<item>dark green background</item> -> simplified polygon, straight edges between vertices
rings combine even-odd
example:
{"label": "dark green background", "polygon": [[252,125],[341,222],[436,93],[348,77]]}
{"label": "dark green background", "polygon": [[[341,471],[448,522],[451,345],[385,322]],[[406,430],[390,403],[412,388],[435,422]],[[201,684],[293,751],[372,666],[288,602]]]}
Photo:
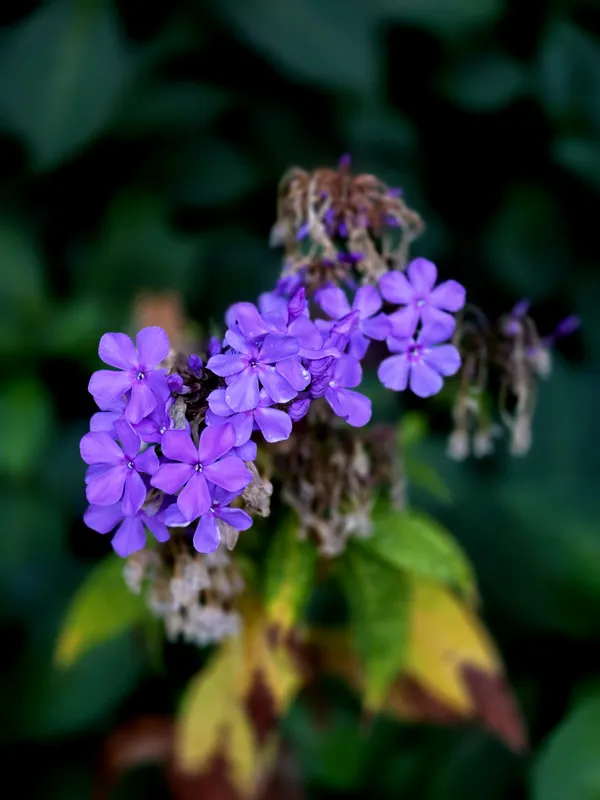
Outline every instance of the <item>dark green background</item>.
{"label": "dark green background", "polygon": [[[290,165],[331,165],[347,150],[358,168],[404,188],[407,202],[423,214],[429,227],[414,251],[436,260],[443,275],[464,282],[471,300],[495,316],[524,296],[531,298],[543,334],[568,312],[582,315],[583,330],[559,348],[552,377],[543,388],[531,455],[515,463],[501,453],[489,461],[455,465],[443,456],[448,407],[432,402],[434,435],[424,451],[454,491],[453,505],[425,501],[462,541],[478,569],[486,621],[499,642],[529,723],[533,755],[518,760],[480,732],[405,728],[382,722],[365,742],[354,703],[340,697],[328,731],[318,733],[300,705],[287,726],[313,796],[411,797],[429,800],[584,800],[600,796],[600,711],[595,682],[600,676],[600,319],[599,222],[600,158],[600,7],[592,0],[177,0],[154,6],[134,0],[51,0],[1,4],[0,69],[0,460],[2,525],[0,531],[0,734],[7,762],[2,781],[15,777],[26,796],[70,799],[89,796],[94,755],[113,724],[142,711],[170,712],[197,656],[183,647],[168,655],[168,676],[158,677],[128,637],[101,648],[64,675],[52,672],[50,650],[69,596],[109,543],[83,526],[83,468],[76,448],[93,408],[86,389],[101,332],[126,327],[131,300],[138,289],[178,289],[192,318],[203,324],[219,319],[228,302],[251,298],[274,282],[280,256],[266,247],[279,175]],[[142,776],[122,790],[123,797],[148,796]],[[381,413],[399,412],[395,396],[376,394]]]}

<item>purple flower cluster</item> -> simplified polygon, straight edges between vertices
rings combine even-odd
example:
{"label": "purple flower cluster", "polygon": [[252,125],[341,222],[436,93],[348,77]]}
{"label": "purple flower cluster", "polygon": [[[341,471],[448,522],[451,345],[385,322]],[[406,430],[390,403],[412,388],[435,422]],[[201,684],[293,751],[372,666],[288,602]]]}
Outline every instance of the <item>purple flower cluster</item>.
{"label": "purple flower cluster", "polygon": [[[170,352],[169,338],[161,328],[151,327],[138,332],[135,348],[129,336],[118,333],[105,334],[100,341],[99,354],[103,361],[120,371],[100,370],[92,375],[88,389],[102,410],[92,417],[91,431],[82,438],[80,445],[81,456],[88,466],[86,478],[86,495],[90,505],[83,517],[87,525],[101,534],[116,530],[111,545],[123,558],[143,548],[146,542],[146,527],[160,543],[169,539],[168,526],[198,523],[193,544],[199,552],[213,552],[221,537],[215,519],[221,519],[240,530],[248,529],[251,518],[240,509],[230,509],[229,505],[251,481],[251,474],[241,458],[234,453],[236,436],[233,424],[203,429],[197,445],[193,442],[189,426],[176,430],[169,410],[174,401],[173,394],[181,394],[185,388],[180,375],[167,376],[167,369],[160,367]],[[197,373],[202,369],[199,358],[191,364]],[[155,449],[158,443],[161,451],[160,458]]]}
{"label": "purple flower cluster", "polygon": [[[171,354],[169,340],[163,329],[149,326],[138,333],[135,344],[123,333],[106,333],[100,341],[99,358],[116,370],[98,370],[90,379],[89,390],[100,409],[91,419],[90,432],[81,439],[81,456],[88,466],[86,496],[91,505],[84,516],[87,526],[103,534],[116,529],[111,543],[118,554],[125,557],[145,546],[147,528],[160,543],[169,539],[168,527],[190,527],[195,549],[204,554],[217,549],[223,524],[241,531],[250,527],[251,519],[242,509],[230,507],[253,479],[246,463],[256,460],[257,448],[251,436],[258,431],[269,444],[288,439],[294,423],[305,417],[312,403],[323,397],[335,414],[354,427],[364,426],[371,418],[371,400],[356,390],[362,380],[362,361],[372,340],[386,341],[392,355],[380,363],[378,375],[385,387],[400,391],[409,388],[425,398],[441,390],[443,378],[458,371],[461,359],[454,345],[444,343],[452,335],[455,323],[452,314],[464,305],[465,289],[453,280],[435,286],[437,274],[434,264],[419,258],[408,266],[408,274],[393,271],[382,276],[378,286],[358,287],[351,302],[341,288],[329,285],[316,292],[315,303],[330,319],[312,319],[304,288],[298,280],[282,279],[273,292],[262,294],[257,305],[246,302],[234,304],[226,314],[227,331],[222,342],[211,338],[206,365],[198,355],[189,355],[185,377],[165,366]],[[200,381],[205,385],[204,412],[194,426],[174,406],[200,390]],[[384,313],[384,300],[396,307]]]}

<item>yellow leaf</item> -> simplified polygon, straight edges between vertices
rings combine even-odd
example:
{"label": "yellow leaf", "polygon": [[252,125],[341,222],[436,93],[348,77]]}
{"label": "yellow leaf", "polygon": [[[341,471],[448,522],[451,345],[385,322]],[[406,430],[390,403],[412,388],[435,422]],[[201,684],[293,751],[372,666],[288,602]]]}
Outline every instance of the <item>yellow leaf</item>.
{"label": "yellow leaf", "polygon": [[212,759],[219,751],[227,731],[233,708],[237,702],[232,691],[237,670],[235,648],[226,643],[215,655],[206,667],[194,677],[188,686],[182,701],[176,730],[175,751],[182,770],[188,772],[201,772],[207,769]]}
{"label": "yellow leaf", "polygon": [[467,665],[483,672],[495,675],[502,672],[502,666],[494,646],[477,616],[444,587],[430,581],[412,581],[412,594],[409,633],[409,642],[404,664],[404,674],[412,676],[432,696],[461,714],[469,714],[473,709],[473,702],[462,669]]}
{"label": "yellow leaf", "polygon": [[[302,682],[302,677],[284,641],[274,641],[264,609],[255,597],[245,596],[240,609],[244,622],[241,635],[224,643],[209,663],[191,682],[184,696],[176,728],[175,745],[176,760],[182,771],[189,773],[206,773],[215,758],[220,757],[224,762],[228,778],[242,796],[250,798],[275,761],[278,743],[276,722],[286,710]],[[263,686],[272,702],[274,717],[265,719],[254,720],[251,700],[255,691]]]}

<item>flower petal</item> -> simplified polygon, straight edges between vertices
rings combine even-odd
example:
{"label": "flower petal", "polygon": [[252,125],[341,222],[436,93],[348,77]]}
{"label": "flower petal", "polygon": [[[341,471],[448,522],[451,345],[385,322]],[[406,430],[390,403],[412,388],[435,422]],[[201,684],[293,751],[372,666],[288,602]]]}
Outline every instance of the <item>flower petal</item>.
{"label": "flower petal", "polygon": [[362,320],[360,326],[362,333],[371,339],[382,341],[392,334],[392,324],[387,315],[383,313],[380,313],[370,318]]}
{"label": "flower petal", "polygon": [[138,356],[132,341],[130,337],[122,333],[106,333],[101,338],[99,345],[98,352],[99,356],[104,363],[122,370],[129,370],[136,369],[138,364]]}
{"label": "flower petal", "polygon": [[262,365],[258,371],[262,384],[267,393],[275,403],[283,403],[293,399],[297,395],[297,391],[278,373],[274,367]]}
{"label": "flower petal", "polygon": [[381,309],[382,303],[381,295],[376,287],[372,285],[366,285],[359,288],[356,292],[352,306],[352,310],[359,310],[361,320],[365,320],[373,316]]}
{"label": "flower petal", "polygon": [[322,310],[329,316],[334,319],[339,319],[350,313],[351,308],[346,295],[343,290],[338,287],[330,287],[319,290],[316,294],[315,300]]}
{"label": "flower petal", "polygon": [[127,470],[126,465],[119,465],[102,474],[98,475],[88,482],[86,489],[86,496],[89,502],[93,504],[106,506],[111,505],[119,501],[122,496]]}
{"label": "flower petal", "polygon": [[244,444],[232,450],[232,454],[246,462],[255,461],[257,456],[257,445],[251,439]]}
{"label": "flower petal", "polygon": [[160,463],[154,447],[150,447],[138,455],[134,460],[135,469],[139,472],[146,473],[153,476],[157,471],[159,469]]}
{"label": "flower petal", "polygon": [[335,383],[344,388],[350,388],[358,386],[362,379],[362,369],[359,361],[351,356],[343,356],[335,362],[333,376]]}
{"label": "flower petal", "polygon": [[115,422],[115,430],[122,447],[124,455],[130,460],[134,459],[138,454],[140,447],[140,436],[136,433],[125,419]]}
{"label": "flower petal", "polygon": [[189,523],[182,514],[176,502],[167,507],[161,515],[163,522],[169,527],[187,527]]}
{"label": "flower petal", "polygon": [[239,329],[246,338],[250,339],[254,339],[269,333],[269,329],[262,318],[258,310],[254,304],[247,302],[241,302],[236,304],[236,317]]}
{"label": "flower petal", "polygon": [[361,427],[365,425],[370,421],[372,414],[372,407],[371,400],[363,394],[351,390],[345,389],[340,391],[342,405],[344,412],[343,416],[349,425],[355,427]]}
{"label": "flower petal", "polygon": [[177,498],[177,503],[180,510],[185,519],[191,522],[206,512],[211,507],[211,499],[206,480],[203,474],[199,472],[195,472],[192,476]]}
{"label": "flower petal", "polygon": [[239,447],[245,444],[250,438],[252,434],[254,426],[254,418],[252,412],[243,412],[234,415],[229,418],[235,433],[235,447]]}
{"label": "flower petal", "polygon": [[126,517],[121,524],[111,542],[114,550],[118,555],[124,558],[144,548],[146,541],[146,536],[142,521],[137,517]]}
{"label": "flower petal", "polygon": [[127,392],[132,388],[134,380],[130,374],[126,372],[107,370],[98,370],[92,374],[88,386],[88,391],[94,398],[100,408],[108,408]]}
{"label": "flower petal", "polygon": [[461,363],[461,357],[457,348],[450,344],[434,347],[429,350],[425,350],[423,354],[423,361],[443,376],[452,376],[460,369]]}
{"label": "flower petal", "polygon": [[226,377],[236,375],[246,369],[248,365],[248,356],[236,354],[220,354],[210,358],[207,363],[207,369],[211,371],[215,374],[221,377]]}
{"label": "flower petal", "polygon": [[254,413],[254,418],[266,441],[270,443],[286,440],[289,438],[292,428],[292,422],[288,414],[281,410],[270,408],[257,408]]}
{"label": "flower petal", "polygon": [[123,518],[122,503],[118,502],[112,505],[106,506],[90,505],[84,514],[83,518],[86,525],[91,529],[99,533],[103,534],[110,533]]}
{"label": "flower petal", "polygon": [[162,437],[161,446],[163,455],[167,458],[187,464],[198,464],[198,451],[192,440],[189,432],[181,430],[171,430],[165,432]]}
{"label": "flower petal", "polygon": [[303,391],[309,384],[311,380],[311,376],[309,372],[302,364],[301,359],[297,356],[294,356],[280,361],[276,364],[276,371],[285,378],[286,381],[297,391]]}
{"label": "flower petal", "polygon": [[379,283],[380,288],[383,298],[389,302],[399,304],[409,304],[412,300],[415,293],[405,274],[399,271],[391,271],[381,276]]}
{"label": "flower petal", "polygon": [[456,323],[455,319],[451,314],[431,306],[426,306],[422,311],[422,319],[424,327],[432,330],[437,327],[441,332],[434,334],[438,337],[438,341],[443,341],[451,337],[455,329]]}
{"label": "flower petal", "polygon": [[149,415],[156,408],[157,402],[155,396],[145,380],[135,380],[132,387],[131,396],[129,403],[125,412],[125,416],[128,422],[132,424],[136,424]]}
{"label": "flower petal", "polygon": [[204,473],[207,480],[228,491],[235,492],[239,492],[243,489],[251,482],[252,476],[242,460],[237,457],[231,456],[204,467]]}
{"label": "flower petal", "polygon": [[424,398],[434,395],[440,391],[443,385],[443,380],[439,373],[422,361],[411,364],[409,380],[409,384],[411,391],[418,396]]}
{"label": "flower petal", "polygon": [[259,399],[259,392],[257,371],[251,368],[247,368],[240,372],[226,388],[226,400],[231,409],[237,412],[253,410],[258,405]]}
{"label": "flower petal", "polygon": [[123,512],[125,516],[134,516],[141,508],[146,499],[147,491],[144,482],[138,473],[134,470],[128,470],[125,480],[125,490],[123,498]]}
{"label": "flower petal", "polygon": [[147,515],[144,515],[143,519],[146,526],[151,532],[156,540],[161,543],[167,541],[170,537],[168,529],[164,522],[160,521],[156,516],[152,517]]}
{"label": "flower petal", "polygon": [[437,269],[433,262],[423,258],[418,258],[409,263],[407,271],[410,282],[416,294],[428,295],[434,286],[437,279]]}
{"label": "flower petal", "polygon": [[193,537],[193,545],[196,550],[201,553],[211,553],[215,551],[220,542],[220,535],[215,517],[211,514],[206,513],[200,518]]}
{"label": "flower petal", "polygon": [[225,389],[217,389],[209,394],[208,399],[209,409],[216,415],[222,417],[228,417],[232,415],[232,411],[227,404],[225,395],[226,395]]}
{"label": "flower petal", "polygon": [[364,358],[369,347],[370,341],[361,331],[354,331],[351,335],[347,350],[348,354],[354,358],[360,361]]}
{"label": "flower petal", "polygon": [[156,473],[150,481],[151,485],[169,494],[173,494],[179,490],[194,474],[194,467],[188,464],[178,463],[166,463],[161,465]]}
{"label": "flower petal", "polygon": [[215,515],[239,531],[248,530],[252,525],[252,518],[247,513],[240,509],[220,508],[215,511]]}
{"label": "flower petal", "polygon": [[[429,325],[424,325],[418,336],[418,342],[425,347],[427,347],[447,341],[453,331],[448,332],[448,325],[444,322],[441,323],[437,322]],[[451,315],[445,315],[445,312],[438,312],[438,314],[443,314],[448,317]]]}
{"label": "flower petal", "polygon": [[403,355],[396,355],[383,360],[379,366],[377,374],[380,381],[384,387],[394,391],[403,391],[408,387],[409,365],[407,358]]}
{"label": "flower petal", "polygon": [[114,423],[118,420],[122,418],[122,411],[100,411],[92,415],[90,422],[90,428],[91,432],[104,432],[109,434],[112,438],[116,438],[116,432],[114,429]]}
{"label": "flower petal", "polygon": [[419,311],[413,304],[402,309],[396,311],[389,315],[388,319],[391,325],[391,335],[396,338],[404,338],[411,337],[415,332],[419,318]]}
{"label": "flower petal", "polygon": [[299,347],[298,341],[292,336],[271,333],[266,336],[263,342],[258,361],[262,364],[266,364],[275,363],[298,353]]}
{"label": "flower petal", "polygon": [[123,452],[116,442],[111,438],[109,434],[101,432],[91,432],[84,435],[80,442],[80,454],[85,463],[90,464],[103,464],[116,465],[123,462]]}
{"label": "flower petal", "polygon": [[432,291],[429,297],[430,304],[447,311],[455,312],[459,310],[464,306],[466,299],[466,290],[461,284],[454,280],[448,280],[443,282]]}
{"label": "flower petal", "polygon": [[315,323],[302,314],[294,320],[288,327],[288,334],[292,336],[298,340],[300,347],[300,356],[305,351],[317,351],[321,349],[322,343],[322,336]]}
{"label": "flower petal", "polygon": [[150,326],[139,331],[136,337],[136,345],[138,352],[140,366],[143,371],[147,371],[152,370],[165,360],[169,353],[170,347],[169,339],[164,329],[157,326]]}
{"label": "flower petal", "polygon": [[198,457],[200,462],[205,467],[225,455],[235,444],[235,433],[232,423],[227,423],[226,425],[216,428],[205,428],[200,436],[198,451]]}

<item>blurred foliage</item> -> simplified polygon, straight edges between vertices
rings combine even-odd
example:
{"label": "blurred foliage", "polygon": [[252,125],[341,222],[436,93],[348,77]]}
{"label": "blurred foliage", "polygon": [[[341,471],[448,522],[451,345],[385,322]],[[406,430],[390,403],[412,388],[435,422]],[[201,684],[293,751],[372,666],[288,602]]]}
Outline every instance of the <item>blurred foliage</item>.
{"label": "blurred foliage", "polygon": [[[434,403],[428,433],[406,442],[409,499],[439,520],[411,569],[468,592],[470,576],[457,550],[452,573],[442,574],[436,554],[453,550],[441,524],[458,537],[478,576],[481,609],[525,712],[533,755],[520,761],[479,731],[418,728],[380,718],[366,734],[357,700],[336,684],[324,686],[329,718],[315,723],[312,700],[300,694],[286,720],[283,733],[296,752],[301,781],[314,796],[419,796],[429,800],[594,798],[598,791],[598,695],[581,691],[600,672],[600,422],[600,320],[595,307],[600,289],[600,263],[594,217],[600,186],[600,10],[594,0],[446,0],[288,0],[179,0],[152,7],[126,0],[29,0],[0,8],[0,356],[4,379],[0,387],[0,495],[4,524],[0,554],[0,634],[4,645],[0,705],[8,782],[24,759],[36,759],[24,793],[34,797],[87,797],[100,746],[113,727],[139,713],[173,713],[187,679],[202,666],[197,652],[182,646],[165,648],[165,676],[157,678],[143,634],[124,634],[91,650],[65,671],[53,665],[53,646],[70,601],[109,544],[83,527],[83,471],[76,448],[93,408],[86,389],[101,332],[128,327],[132,300],[140,290],[177,289],[192,319],[213,326],[233,299],[251,299],[275,280],[279,255],[266,247],[279,175],[289,166],[331,163],[350,150],[356,166],[400,187],[429,224],[414,251],[438,261],[442,274],[465,282],[470,298],[493,317],[525,294],[532,298],[543,334],[568,312],[583,315],[582,333],[559,347],[553,374],[541,392],[532,453],[519,462],[503,455],[460,466],[445,459],[443,435],[450,425],[444,397]],[[266,611],[280,626],[292,626],[304,600],[303,578],[313,567],[299,552],[271,553],[271,559],[302,565],[291,596],[288,578],[271,573]],[[379,417],[395,420],[403,410],[397,397],[381,393],[373,398]],[[124,628],[123,610],[107,597],[98,624]],[[336,604],[334,587],[312,599],[320,614]],[[369,625],[367,598],[356,641],[381,635]],[[453,626],[442,612],[422,625],[450,632]],[[395,643],[410,663],[410,624]],[[371,673],[383,681],[389,665],[379,661]],[[381,561],[384,539],[371,553]],[[432,676],[432,691],[444,678]]]}

